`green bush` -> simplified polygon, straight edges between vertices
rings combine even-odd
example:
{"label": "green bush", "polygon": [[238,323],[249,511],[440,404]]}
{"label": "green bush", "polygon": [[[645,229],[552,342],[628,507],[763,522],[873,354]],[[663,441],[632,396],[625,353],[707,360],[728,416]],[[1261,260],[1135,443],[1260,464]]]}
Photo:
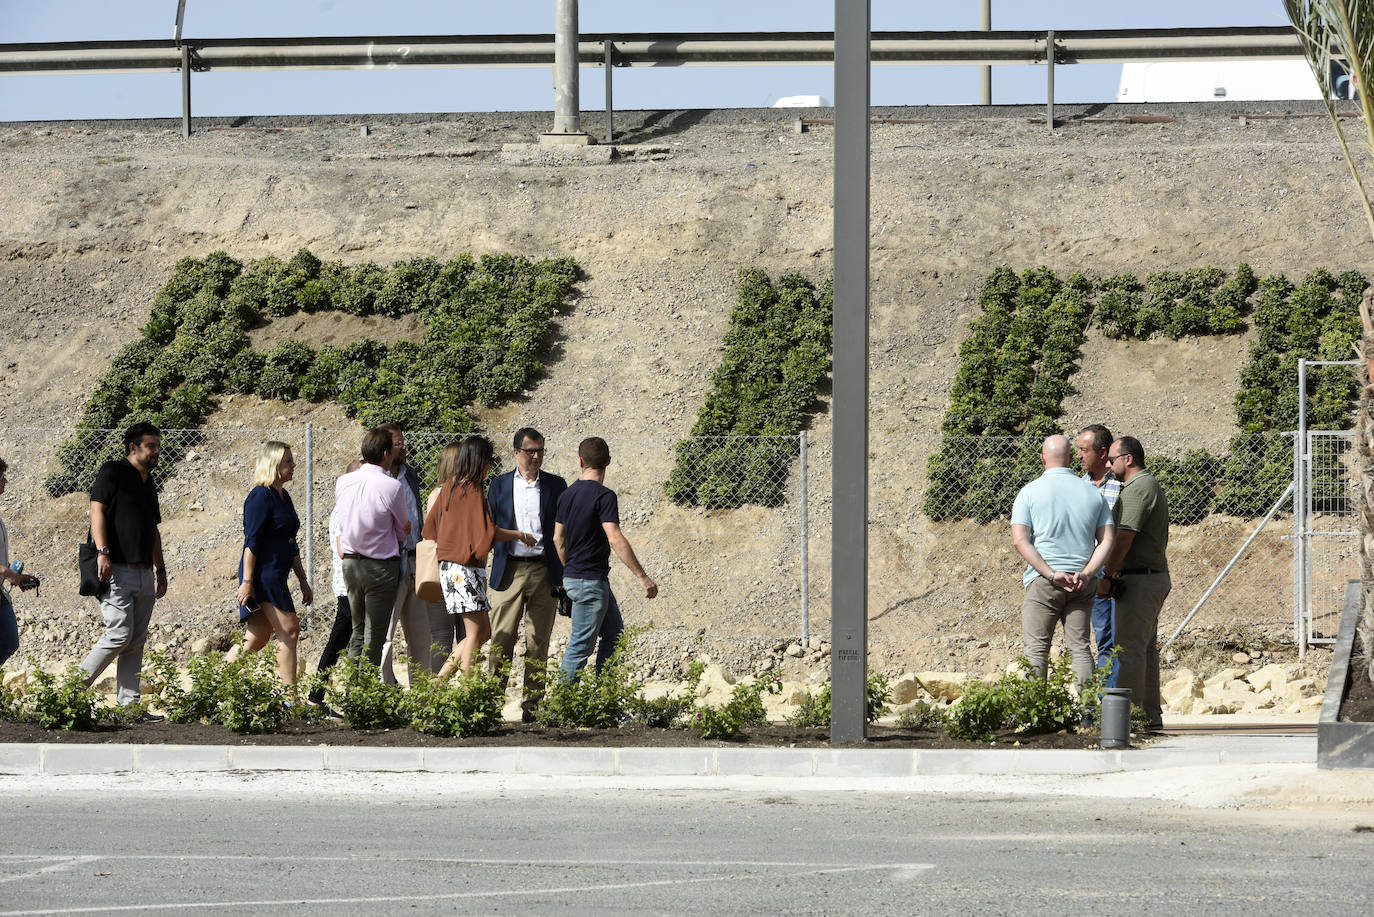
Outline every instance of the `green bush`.
{"label": "green bush", "polygon": [[920,731],[945,731],[948,723],[948,718],[945,710],[938,706],[924,701],[918,701],[900,714],[897,720],[897,728]]}
{"label": "green bush", "polygon": [[784,275],[774,284],[761,269],[741,271],[738,300],[725,335],[723,355],[689,439],[678,444],[674,469],[665,486],[667,496],[679,504],[717,508],[735,508],[748,504],[775,506],[783,502],[788,471],[797,451],[796,444],[775,438],[799,435],[818,403],[818,388],[830,371],[832,289],[829,280],[818,289],[799,274]]}
{"label": "green bush", "polygon": [[776,673],[768,673],[747,684],[742,683],[735,686],[728,703],[718,706],[697,706],[693,712],[689,725],[701,734],[703,739],[726,739],[734,737],[745,727],[763,725],[766,721],[766,712],[762,698],[763,693],[777,694],[781,689],[779,678]]}
{"label": "green bush", "polygon": [[232,662],[226,663],[221,667],[216,714],[216,720],[238,734],[259,734],[279,731],[290,714],[290,694],[278,677],[276,653],[268,651],[242,654]]}
{"label": "green bush", "polygon": [[505,698],[505,685],[509,667],[508,662],[499,673],[490,673],[480,659],[466,672],[461,672],[444,682],[423,670],[416,672],[411,687],[404,693],[404,706],[412,726],[421,733],[463,738],[488,734],[502,724],[502,708]]}
{"label": "green bush", "polygon": [[95,729],[108,714],[99,707],[100,696],[94,688],[86,686],[86,673],[73,663],[60,677],[42,669],[35,660],[30,659],[32,683],[24,699],[25,712],[41,729],[90,731]]}
{"label": "green bush", "polygon": [[169,721],[174,723],[219,722],[219,708],[225,665],[219,653],[194,657],[187,666],[189,688],[182,687],[175,662],[166,653],[151,651],[146,654],[141,678],[150,684]]}
{"label": "green bush", "polygon": [[[465,406],[477,401],[490,406],[522,393],[539,371],[550,340],[552,320],[581,274],[571,259],[531,260],[510,255],[464,256],[442,264],[430,258],[399,262],[389,270],[373,265],[325,264],[304,248],[285,263],[270,256],[244,266],[222,252],[182,260],[154,300],[142,339],[120,351],[82,411],[81,428],[114,430],[146,418],[168,429],[197,428],[213,410],[220,393],[252,393],[279,400],[337,398],[348,415],[369,426],[388,420],[409,428],[468,432],[476,427]],[[421,313],[430,324],[421,343],[356,341],[343,348],[324,347],[318,355],[300,341],[285,341],[266,354],[252,351],[246,331],[266,317],[301,311],[335,309],[359,315]],[[104,454],[71,441],[58,450],[61,467],[44,481],[54,497],[87,488]],[[165,450],[159,476],[169,475],[176,457]]]}
{"label": "green bush", "polygon": [[348,726],[354,729],[389,729],[406,725],[409,721],[403,690],[400,685],[384,683],[381,679],[379,668],[364,655],[339,661],[335,667],[341,676],[338,684],[331,684],[326,690],[326,697],[330,706],[339,712]]}
{"label": "green bush", "polygon": [[1002,726],[1008,715],[1009,699],[1000,682],[991,684],[979,681],[965,683],[962,698],[948,711],[947,732],[952,738],[968,741],[990,741]]}
{"label": "green bush", "polygon": [[946,730],[951,737],[967,741],[991,741],[999,730],[1009,730],[1029,734],[1038,734],[1063,731],[1076,733],[1084,723],[1097,721],[1103,682],[1109,673],[1115,654],[1107,658],[1087,683],[1076,689],[1070,654],[1064,653],[1047,668],[1046,676],[1041,678],[1025,657],[1018,657],[1015,668],[992,683],[973,681],[965,684],[963,697],[948,711]]}
{"label": "green bush", "polygon": [[628,659],[631,648],[642,632],[642,628],[632,627],[622,632],[611,655],[599,669],[589,666],[572,679],[567,679],[558,674],[549,679],[544,695],[535,712],[536,721],[546,727],[584,727],[607,728],[618,726],[629,718],[642,688],[641,683],[634,677]]}
{"label": "green bush", "polygon": [[[814,695],[808,691],[804,696],[796,711],[787,718],[787,724],[803,728],[818,727],[829,727],[831,720],[831,683],[826,681]],[[866,679],[866,722],[874,723],[889,711],[887,703],[890,698],[890,686],[885,676],[875,671],[870,671]]]}

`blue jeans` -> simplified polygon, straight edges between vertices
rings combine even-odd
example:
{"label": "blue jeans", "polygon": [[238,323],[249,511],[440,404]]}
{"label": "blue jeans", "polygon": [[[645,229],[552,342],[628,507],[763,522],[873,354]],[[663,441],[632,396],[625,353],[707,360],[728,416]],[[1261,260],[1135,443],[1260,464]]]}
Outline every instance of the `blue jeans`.
{"label": "blue jeans", "polygon": [[[1092,609],[1092,625],[1095,635],[1099,666],[1112,649],[1115,641],[1115,601],[1110,598],[1096,597]],[[1119,656],[1114,662],[1111,670],[1103,686],[1108,687],[1116,687],[1120,665]]]}
{"label": "blue jeans", "polygon": [[596,669],[600,670],[613,652],[617,641],[624,627],[619,606],[607,580],[597,580],[564,578],[563,584],[573,604],[571,615],[571,634],[560,668],[564,679],[571,681],[585,665],[593,650],[597,648]]}
{"label": "blue jeans", "polygon": [[0,665],[4,664],[17,650],[19,646],[19,639],[16,614],[9,598],[4,592],[0,591]]}

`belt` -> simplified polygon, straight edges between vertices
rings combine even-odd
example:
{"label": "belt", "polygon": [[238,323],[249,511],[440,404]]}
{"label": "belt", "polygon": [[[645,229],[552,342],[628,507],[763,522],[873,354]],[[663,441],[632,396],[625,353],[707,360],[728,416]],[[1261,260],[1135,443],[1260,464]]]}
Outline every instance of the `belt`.
{"label": "belt", "polygon": [[509,559],[513,561],[526,562],[533,562],[538,561],[542,562],[544,559],[543,555],[521,555],[511,554]]}
{"label": "belt", "polygon": [[1150,575],[1155,574],[1168,573],[1168,569],[1159,569],[1143,567],[1137,568],[1126,568],[1118,570],[1118,575]]}
{"label": "belt", "polygon": [[369,560],[382,562],[398,560],[396,556],[385,558],[374,558],[352,552],[341,554],[341,559],[364,560]]}

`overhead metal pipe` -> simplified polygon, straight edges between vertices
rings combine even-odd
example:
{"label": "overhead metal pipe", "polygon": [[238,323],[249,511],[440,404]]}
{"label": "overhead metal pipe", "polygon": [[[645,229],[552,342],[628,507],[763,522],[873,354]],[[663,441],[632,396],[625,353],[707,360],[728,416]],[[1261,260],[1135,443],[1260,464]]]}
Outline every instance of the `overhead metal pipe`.
{"label": "overhead metal pipe", "polygon": [[[372,69],[452,67],[551,66],[555,63],[555,36],[544,34],[533,35],[182,39],[196,48],[197,70]],[[616,66],[653,67],[834,63],[833,33],[702,33],[581,35],[575,44],[580,65],[603,66],[606,41],[615,41]],[[1060,63],[1107,63],[1128,61],[1304,58],[1295,34],[1287,26],[1236,29],[1055,31]],[[873,63],[940,65],[1043,64],[1045,31],[874,32],[870,54]],[[171,40],[0,44],[0,73],[175,72],[181,69],[178,48]]]}

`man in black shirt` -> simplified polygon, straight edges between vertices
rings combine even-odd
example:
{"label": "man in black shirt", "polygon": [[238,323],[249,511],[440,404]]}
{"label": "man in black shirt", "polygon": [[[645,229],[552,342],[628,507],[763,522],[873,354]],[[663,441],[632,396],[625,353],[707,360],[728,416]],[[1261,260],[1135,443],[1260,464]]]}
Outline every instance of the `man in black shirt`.
{"label": "man in black shirt", "polygon": [[[157,492],[150,475],[160,456],[160,430],[146,421],[130,427],[124,434],[126,459],[107,462],[99,469],[90,492],[91,536],[99,551],[98,571],[101,581],[108,584],[99,601],[107,629],[82,664],[90,686],[113,660],[117,660],[118,702],[122,705],[137,703],[141,698],[139,674],[142,668],[143,651],[154,602],[166,595],[167,577],[158,525],[161,521]],[[144,720],[159,721],[163,718],[145,713]]]}
{"label": "man in black shirt", "polygon": [[597,436],[582,440],[578,450],[581,476],[560,495],[555,516],[554,544],[564,565],[563,584],[572,601],[571,634],[560,668],[565,679],[572,680],[596,648],[598,671],[609,657],[623,628],[621,613],[609,583],[609,556],[612,548],[645,588],[645,597],[652,600],[658,593],[657,584],[646,574],[619,525],[617,495],[602,483],[611,458],[607,443]]}

